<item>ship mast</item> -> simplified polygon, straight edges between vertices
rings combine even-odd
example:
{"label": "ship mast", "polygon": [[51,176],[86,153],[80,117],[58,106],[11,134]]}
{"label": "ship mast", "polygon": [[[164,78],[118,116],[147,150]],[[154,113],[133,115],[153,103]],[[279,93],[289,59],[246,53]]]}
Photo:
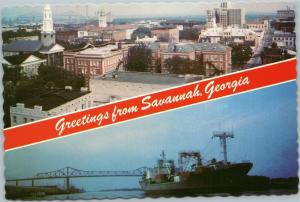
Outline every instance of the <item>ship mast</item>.
{"label": "ship mast", "polygon": [[213,138],[216,137],[218,137],[220,140],[221,145],[223,149],[223,152],[222,152],[224,156],[224,164],[227,164],[228,163],[227,158],[227,144],[226,139],[229,138],[234,138],[233,132],[228,132],[223,131],[219,132],[214,132],[213,134]]}

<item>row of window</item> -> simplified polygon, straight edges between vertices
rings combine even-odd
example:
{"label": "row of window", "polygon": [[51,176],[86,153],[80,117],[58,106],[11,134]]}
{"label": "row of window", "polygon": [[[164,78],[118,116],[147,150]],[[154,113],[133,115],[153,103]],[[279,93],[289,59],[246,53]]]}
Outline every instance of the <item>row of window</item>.
{"label": "row of window", "polygon": [[294,37],[273,37],[274,40],[294,40]]}
{"label": "row of window", "polygon": [[[24,116],[23,120],[22,124],[23,123],[33,122],[35,120],[31,118],[30,119],[25,117]],[[17,122],[17,116],[13,116],[12,118],[14,119],[12,120],[15,125]]]}
{"label": "row of window", "polygon": [[66,58],[65,60],[66,64],[73,63],[74,61],[74,59],[72,58]]}
{"label": "row of window", "polygon": [[[92,68],[94,69],[90,69],[90,73],[89,74],[94,75],[98,75],[96,74],[101,72],[101,70],[100,69],[96,69]],[[88,74],[88,71],[86,68],[81,68],[81,73],[84,74]]]}
{"label": "row of window", "polygon": [[[97,60],[77,60],[78,64],[81,65],[88,65],[90,61],[90,65],[93,66],[99,66],[101,65],[101,61]],[[104,65],[109,65],[115,63],[117,62],[115,61],[122,60],[122,56],[118,56],[116,59],[116,57],[108,58],[103,60]],[[75,61],[71,58],[66,58],[66,64],[74,63],[72,62]]]}
{"label": "row of window", "polygon": [[[224,60],[224,56],[222,55],[204,55],[204,60],[207,61],[222,61]],[[163,59],[167,59],[175,57],[172,55],[164,55]],[[188,59],[189,57],[186,55],[179,55],[180,58]]]}
{"label": "row of window", "polygon": [[257,28],[261,29],[265,28],[265,25],[248,25],[249,28],[254,28],[259,29]]}
{"label": "row of window", "polygon": [[223,61],[224,59],[225,58],[221,55],[205,55],[204,58],[205,61]]}

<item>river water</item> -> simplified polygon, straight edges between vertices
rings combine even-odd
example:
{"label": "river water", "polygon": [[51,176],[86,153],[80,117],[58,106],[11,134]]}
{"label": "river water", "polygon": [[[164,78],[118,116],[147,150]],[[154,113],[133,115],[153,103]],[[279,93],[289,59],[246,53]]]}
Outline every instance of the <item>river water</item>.
{"label": "river water", "polygon": [[[82,193],[69,194],[57,195],[49,195],[44,197],[38,198],[34,199],[52,200],[79,199],[101,199],[130,198],[141,198],[145,197],[144,192],[140,188],[139,181],[141,177],[107,177],[91,178],[85,177],[87,178],[71,178],[71,185],[77,188],[82,189],[86,192]],[[65,186],[64,180],[56,180],[51,183],[46,185],[57,185],[62,188]],[[40,183],[41,185],[45,185],[45,182],[37,182],[36,184]]]}
{"label": "river water", "polygon": [[[138,177],[103,177],[99,178],[77,178],[71,179],[71,184],[77,188],[84,189],[84,193],[67,194],[59,195],[50,195],[43,197],[25,198],[31,200],[64,200],[68,199],[72,200],[79,199],[111,199],[122,198],[126,199],[131,198],[142,198],[146,197],[144,193],[140,188],[139,182],[140,178]],[[260,195],[265,194],[272,195],[293,194],[297,193],[297,190],[265,190],[263,191],[255,191],[249,192],[237,193],[237,195]],[[227,193],[215,193],[213,194],[196,194],[193,196],[231,196]],[[65,185],[63,180],[58,181],[54,181],[52,185],[57,185],[63,188]],[[40,185],[51,185],[45,182],[39,182]]]}
{"label": "river water", "polygon": [[77,199],[111,199],[122,198],[126,199],[133,198],[141,198],[145,197],[144,194],[145,193],[141,190],[111,190],[109,191],[101,191],[87,192],[75,194],[63,195],[51,195],[44,197],[43,197],[40,199],[47,200],[63,200],[70,199],[68,200]]}
{"label": "river water", "polygon": [[[113,199],[120,198],[124,199],[137,198],[142,198],[146,197],[143,191],[141,190],[110,190],[112,191],[108,191],[88,192],[75,194],[63,195],[52,195],[44,197],[31,199],[36,200],[76,200],[80,199],[84,200],[95,199]],[[298,190],[266,190],[264,191],[247,192],[236,194],[238,195],[233,195],[226,193],[203,194],[197,194],[192,196],[188,195],[191,197],[204,196],[204,197],[223,196],[238,196],[245,195],[243,196],[275,195],[285,195],[296,194]]]}

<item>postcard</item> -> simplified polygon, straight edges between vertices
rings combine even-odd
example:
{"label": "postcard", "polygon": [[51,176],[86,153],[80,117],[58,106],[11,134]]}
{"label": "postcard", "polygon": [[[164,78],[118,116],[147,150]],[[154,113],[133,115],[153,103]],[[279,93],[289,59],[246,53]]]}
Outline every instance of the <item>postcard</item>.
{"label": "postcard", "polygon": [[50,0],[44,4],[16,0],[2,7],[2,47],[4,131],[5,197],[9,200],[42,200],[137,199],[168,197],[192,197],[282,195],[293,196],[298,193],[298,157],[296,61],[295,1],[289,1],[210,1],[140,1],[100,2],[69,1],[65,3]]}

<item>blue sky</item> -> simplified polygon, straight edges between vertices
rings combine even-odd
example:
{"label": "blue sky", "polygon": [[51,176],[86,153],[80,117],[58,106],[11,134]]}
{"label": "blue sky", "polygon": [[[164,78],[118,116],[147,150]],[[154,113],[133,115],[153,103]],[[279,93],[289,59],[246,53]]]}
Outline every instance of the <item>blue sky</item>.
{"label": "blue sky", "polygon": [[235,137],[228,142],[228,161],[237,162],[244,160],[250,160],[255,165],[249,174],[256,175],[264,175],[272,177],[283,177],[296,176],[298,167],[297,162],[297,137],[296,114],[296,82],[288,83],[222,99],[192,106],[112,126],[83,133],[69,137],[7,152],[5,156],[6,178],[34,176],[37,172],[52,171],[67,166],[85,170],[131,170],[143,166],[153,167],[162,150],[164,150],[168,158],[177,159],[178,152],[184,150],[200,150],[207,160],[215,157],[222,158],[218,139],[211,139],[213,131],[221,129],[230,130],[233,126]]}

